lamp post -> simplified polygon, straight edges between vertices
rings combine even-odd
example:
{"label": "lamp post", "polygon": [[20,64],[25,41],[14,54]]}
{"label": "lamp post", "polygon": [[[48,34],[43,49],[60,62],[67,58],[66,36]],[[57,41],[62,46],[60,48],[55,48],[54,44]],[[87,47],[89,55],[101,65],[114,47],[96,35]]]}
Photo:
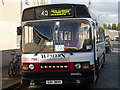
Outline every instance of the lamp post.
{"label": "lamp post", "polygon": [[89,8],[90,8],[91,2],[91,0],[89,0],[88,7]]}

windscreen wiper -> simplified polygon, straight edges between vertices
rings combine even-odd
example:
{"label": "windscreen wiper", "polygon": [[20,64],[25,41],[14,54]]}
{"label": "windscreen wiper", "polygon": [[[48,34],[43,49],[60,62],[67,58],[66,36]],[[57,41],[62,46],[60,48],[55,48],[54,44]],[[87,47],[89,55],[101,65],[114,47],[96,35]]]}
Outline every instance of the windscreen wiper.
{"label": "windscreen wiper", "polygon": [[[40,49],[41,50],[37,50],[39,51],[35,53],[35,56],[40,52],[44,50],[46,47],[46,41],[51,41],[52,39],[53,38],[49,38],[41,33],[35,28],[34,28],[36,35],[41,39],[38,45],[39,45]],[[51,33],[52,35],[52,30]],[[44,46],[44,44],[45,44],[45,45]]]}
{"label": "windscreen wiper", "polygon": [[42,34],[37,31],[37,29],[33,29],[36,31],[34,31],[38,38],[39,36],[40,40],[40,41],[38,45],[40,47],[40,51],[39,49],[38,52],[35,53],[35,56],[40,52],[46,48],[46,42],[48,39],[42,35]]}
{"label": "windscreen wiper", "polygon": [[73,55],[73,51],[74,50],[70,49],[69,50],[70,55]]}
{"label": "windscreen wiper", "polygon": [[39,45],[40,49],[41,50],[37,50],[39,51],[35,53],[35,56],[40,52],[44,50],[46,47],[46,42],[45,44],[46,40],[44,39],[40,41],[40,47]]}
{"label": "windscreen wiper", "polygon": [[35,32],[38,37],[41,37],[45,39],[50,41],[52,39],[50,39],[46,36],[44,35],[35,28],[34,27]]}
{"label": "windscreen wiper", "polygon": [[77,51],[74,49],[68,49],[64,51],[67,52],[71,55],[73,55],[73,52]]}

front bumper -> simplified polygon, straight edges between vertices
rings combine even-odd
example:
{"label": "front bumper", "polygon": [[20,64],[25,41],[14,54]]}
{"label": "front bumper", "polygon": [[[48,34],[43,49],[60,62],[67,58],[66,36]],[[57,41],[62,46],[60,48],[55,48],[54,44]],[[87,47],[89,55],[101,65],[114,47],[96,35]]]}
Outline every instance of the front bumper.
{"label": "front bumper", "polygon": [[68,85],[73,84],[71,85],[76,84],[90,84],[94,82],[94,70],[91,70],[87,71],[66,71],[62,72],[64,71],[60,72],[25,72],[21,73],[23,74],[23,79],[22,77],[23,83],[29,83],[33,82],[37,85],[46,85],[46,80],[62,80],[63,84],[62,82],[63,85]]}

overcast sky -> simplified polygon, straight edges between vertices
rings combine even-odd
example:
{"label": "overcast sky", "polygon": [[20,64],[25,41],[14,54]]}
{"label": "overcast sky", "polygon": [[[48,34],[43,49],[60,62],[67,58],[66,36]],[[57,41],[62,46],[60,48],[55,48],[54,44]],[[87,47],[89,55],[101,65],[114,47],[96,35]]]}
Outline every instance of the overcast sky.
{"label": "overcast sky", "polygon": [[[90,8],[92,12],[93,10],[93,12],[97,17],[99,21],[99,22],[104,23],[118,23],[118,1],[120,0],[90,0],[91,3]],[[89,0],[52,0],[52,3],[56,3],[54,4],[59,3],[67,3],[82,4],[86,4],[88,7]]]}

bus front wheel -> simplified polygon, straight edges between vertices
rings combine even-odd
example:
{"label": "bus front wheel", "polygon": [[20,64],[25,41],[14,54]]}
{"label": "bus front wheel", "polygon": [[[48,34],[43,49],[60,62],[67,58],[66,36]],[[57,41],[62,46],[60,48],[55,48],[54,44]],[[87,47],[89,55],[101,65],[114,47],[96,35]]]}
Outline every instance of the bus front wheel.
{"label": "bus front wheel", "polygon": [[[98,65],[95,66],[95,71],[94,82],[96,82],[98,80],[99,76],[99,62]],[[99,61],[99,60],[98,59],[98,61]]]}

